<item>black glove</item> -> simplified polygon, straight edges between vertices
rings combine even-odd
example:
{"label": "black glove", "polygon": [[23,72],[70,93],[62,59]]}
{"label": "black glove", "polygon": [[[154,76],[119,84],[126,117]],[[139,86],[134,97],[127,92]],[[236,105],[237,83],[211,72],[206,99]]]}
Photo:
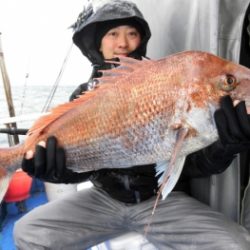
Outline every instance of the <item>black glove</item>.
{"label": "black glove", "polygon": [[35,177],[47,182],[58,183],[78,183],[87,180],[91,174],[91,172],[85,173],[76,173],[66,168],[65,163],[65,153],[63,148],[57,146],[57,141],[55,137],[50,137],[47,139],[47,143],[46,148],[39,145],[36,146],[35,154],[33,158],[27,159],[23,158],[22,165],[22,169],[26,172],[31,176]]}
{"label": "black glove", "polygon": [[217,168],[216,172],[218,173],[224,171],[231,162],[236,155],[237,154],[250,149],[250,115],[247,114],[246,106],[244,101],[239,102],[234,108],[233,102],[230,96],[221,97],[220,108],[215,112],[214,117],[218,132],[219,140],[214,143],[203,150],[203,153],[207,161],[216,168]]}
{"label": "black glove", "polygon": [[234,108],[232,100],[230,96],[226,96],[221,99],[221,108],[216,111],[214,115],[215,120],[219,136],[219,140],[213,144],[217,150],[222,152],[214,152],[214,155],[218,157],[229,156],[233,156],[238,153],[240,153],[250,148],[250,115],[247,114],[246,106],[244,101],[239,102]]}
{"label": "black glove", "polygon": [[226,96],[221,99],[220,105],[220,109],[215,112],[214,117],[218,132],[219,138],[217,141],[205,148],[189,155],[186,160],[186,163],[184,167],[184,174],[188,177],[202,177],[209,176],[213,174],[217,174],[223,172],[231,163],[237,154],[250,149],[250,115],[247,114],[245,103],[243,100],[234,107],[232,100],[230,96]]}

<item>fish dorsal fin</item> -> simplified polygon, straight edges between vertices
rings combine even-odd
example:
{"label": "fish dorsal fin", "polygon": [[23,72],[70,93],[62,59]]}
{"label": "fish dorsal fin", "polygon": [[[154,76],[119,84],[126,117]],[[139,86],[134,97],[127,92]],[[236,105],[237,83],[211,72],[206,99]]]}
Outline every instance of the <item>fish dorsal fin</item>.
{"label": "fish dorsal fin", "polygon": [[143,60],[138,60],[133,58],[127,57],[119,57],[119,61],[107,61],[105,62],[118,65],[120,66],[111,69],[103,70],[99,70],[100,73],[101,71],[103,75],[100,79],[99,77],[98,80],[100,83],[109,83],[116,82],[123,77],[129,76],[129,75],[147,64],[151,64],[155,61],[144,58]]}
{"label": "fish dorsal fin", "polygon": [[48,115],[43,116],[37,120],[28,132],[27,136],[28,136],[25,142],[25,149],[27,150],[31,147],[38,137],[49,125],[79,105],[87,102],[96,96],[101,93],[101,95],[110,88],[113,84],[118,83],[121,78],[127,76],[131,73],[140,68],[147,63],[151,63],[151,60],[146,60],[140,61],[132,58],[120,57],[120,62],[114,61],[109,61],[109,63],[114,63],[120,66],[109,70],[105,70],[101,71],[104,75],[96,80],[101,83],[106,83],[104,84],[100,84],[96,85],[94,89],[88,91],[81,95],[76,99],[71,102],[66,103],[58,106],[52,109]]}

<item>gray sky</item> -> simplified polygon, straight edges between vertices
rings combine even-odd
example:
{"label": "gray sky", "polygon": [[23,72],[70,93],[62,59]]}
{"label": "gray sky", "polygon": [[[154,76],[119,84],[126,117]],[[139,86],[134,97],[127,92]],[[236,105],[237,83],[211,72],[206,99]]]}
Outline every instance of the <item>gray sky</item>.
{"label": "gray sky", "polygon": [[[27,80],[29,84],[43,84],[50,85],[54,84],[62,65],[64,59],[71,45],[72,30],[68,28],[76,19],[83,7],[84,0],[0,0],[0,32],[2,32],[2,43],[8,74],[12,85],[24,85],[26,74],[30,74]],[[91,67],[87,59],[83,57],[79,49],[74,46],[60,84],[77,85],[87,80],[89,76]],[[2,80],[0,76],[0,84]]]}

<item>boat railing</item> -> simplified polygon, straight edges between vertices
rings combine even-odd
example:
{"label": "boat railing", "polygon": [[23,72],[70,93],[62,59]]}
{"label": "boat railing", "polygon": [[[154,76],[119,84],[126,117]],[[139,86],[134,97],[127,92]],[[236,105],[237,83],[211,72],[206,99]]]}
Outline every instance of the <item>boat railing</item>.
{"label": "boat railing", "polygon": [[[25,136],[27,133],[29,129],[27,126],[23,128],[17,127],[16,123],[17,124],[21,124],[24,122],[32,122],[41,117],[48,114],[48,112],[44,113],[32,113],[24,115],[9,117],[0,118],[0,134],[7,134],[8,145],[11,146],[12,146],[18,143],[15,141],[15,137],[18,136]],[[19,138],[18,141],[19,143]],[[13,125],[14,123],[14,127]]]}

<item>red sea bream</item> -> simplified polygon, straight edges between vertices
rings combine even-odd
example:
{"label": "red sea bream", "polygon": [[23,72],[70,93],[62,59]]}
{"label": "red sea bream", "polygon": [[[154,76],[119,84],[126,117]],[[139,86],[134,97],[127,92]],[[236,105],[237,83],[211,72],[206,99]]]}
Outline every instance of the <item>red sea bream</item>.
{"label": "red sea bream", "polygon": [[66,166],[76,172],[84,172],[108,168],[126,168],[136,165],[158,163],[156,168],[159,179],[160,191],[164,199],[174,186],[181,172],[186,155],[205,147],[219,139],[213,117],[214,112],[219,106],[219,101],[222,96],[229,95],[235,100],[245,100],[248,107],[250,103],[250,69],[223,59],[209,53],[194,51],[186,51],[169,56],[159,60],[147,60],[139,61],[129,58],[120,58],[120,67],[105,71],[99,85],[72,102],[61,105],[51,110],[50,114],[38,119],[28,133],[25,142],[17,146],[0,150],[0,199],[2,199],[8,186],[8,182],[14,171],[21,167],[21,162],[24,154],[29,150],[34,150],[36,144],[52,135],[56,136],[59,144],[66,149]]}

